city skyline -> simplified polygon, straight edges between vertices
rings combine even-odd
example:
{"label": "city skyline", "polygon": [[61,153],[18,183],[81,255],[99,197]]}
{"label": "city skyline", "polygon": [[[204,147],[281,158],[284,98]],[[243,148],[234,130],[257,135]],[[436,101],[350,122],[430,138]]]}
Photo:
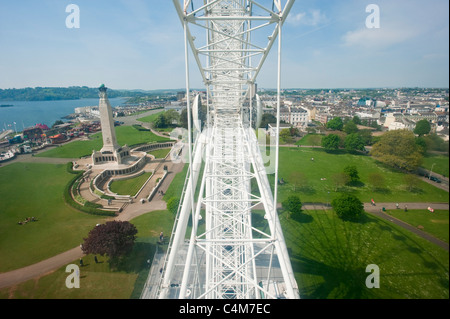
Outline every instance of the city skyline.
{"label": "city skyline", "polygon": [[[50,0],[13,2],[0,0],[0,41],[2,48],[0,55],[0,88],[88,86],[96,87],[102,83],[113,89],[132,89],[153,90],[185,87],[183,31],[171,1],[92,1],[80,0],[71,2]],[[296,1],[283,28],[282,88],[342,88],[429,87],[449,88],[449,67],[448,58],[449,36],[448,1],[442,0],[425,1],[421,0],[373,1],[350,0],[342,1],[309,0]],[[258,78],[258,86],[262,88],[276,88],[276,50],[272,51]],[[66,7],[72,3],[80,8],[80,28],[70,28],[66,27]],[[366,12],[366,6],[376,4],[380,10],[380,28],[369,28],[365,25],[370,13]],[[191,74],[191,87],[203,88],[197,67],[192,63]]]}

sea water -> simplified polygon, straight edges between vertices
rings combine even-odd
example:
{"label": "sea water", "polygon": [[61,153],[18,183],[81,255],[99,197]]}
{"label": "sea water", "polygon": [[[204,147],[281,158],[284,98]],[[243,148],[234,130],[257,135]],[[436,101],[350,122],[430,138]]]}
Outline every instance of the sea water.
{"label": "sea water", "polygon": [[[37,124],[45,124],[50,127],[58,120],[66,121],[63,117],[75,113],[75,108],[89,106],[98,106],[99,98],[93,98],[91,99],[68,100],[46,101],[0,101],[0,105],[14,105],[11,107],[0,107],[0,132],[6,130],[21,131],[25,128],[34,126]],[[109,99],[111,106],[114,107],[124,104],[127,100],[124,98],[114,98]]]}

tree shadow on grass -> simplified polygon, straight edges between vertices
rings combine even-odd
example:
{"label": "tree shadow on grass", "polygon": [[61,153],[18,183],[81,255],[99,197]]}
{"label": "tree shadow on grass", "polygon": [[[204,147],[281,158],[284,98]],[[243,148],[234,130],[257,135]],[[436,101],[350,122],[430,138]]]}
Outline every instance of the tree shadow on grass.
{"label": "tree shadow on grass", "polygon": [[[446,290],[448,299],[448,267],[430,251],[415,236],[407,230],[395,227],[388,222],[370,215],[366,215],[364,221],[360,223],[340,221],[329,212],[316,212],[313,223],[303,224],[291,219],[284,219],[284,228],[292,231],[284,233],[290,250],[291,262],[299,280],[300,293],[302,298],[322,299],[339,298],[353,299],[380,298],[423,298],[429,294],[441,294],[439,288],[433,291],[424,293],[419,287],[423,285],[441,287]],[[365,284],[368,274],[365,268],[372,263],[380,266],[380,278],[382,289],[368,289]],[[398,263],[398,258],[405,258],[405,263],[398,267],[391,267],[392,263]]]}
{"label": "tree shadow on grass", "polygon": [[134,246],[133,250],[130,254],[127,259],[127,264],[123,265],[122,271],[137,273],[138,275],[137,279],[136,279],[133,291],[130,297],[132,299],[138,299],[140,296],[147,280],[150,269],[156,249],[159,249],[156,244],[145,242],[137,242]]}
{"label": "tree shadow on grass", "polygon": [[115,270],[124,272],[129,273],[138,273],[144,269],[148,268],[148,264],[147,261],[152,259],[156,249],[155,245],[151,243],[145,242],[135,242],[133,249],[129,254],[121,258],[114,264]]}
{"label": "tree shadow on grass", "polygon": [[[368,275],[365,270],[370,261],[372,252],[366,243],[363,228],[367,228],[364,224],[372,221],[370,217],[366,216],[359,222],[341,221],[330,212],[319,212],[312,217],[310,223],[300,223],[295,220],[287,220],[288,224],[298,228],[298,232],[286,234],[293,252],[291,260],[295,271],[302,274],[302,278],[316,277],[322,277],[323,280],[316,280],[312,285],[306,278],[304,282],[300,283],[302,298],[323,299],[333,298],[360,299],[375,298],[374,292],[366,287],[365,280]],[[379,232],[375,230],[372,239],[376,241]]]}
{"label": "tree shadow on grass", "polygon": [[368,299],[374,297],[371,291],[364,284],[368,274],[365,271],[365,267],[342,267],[342,265],[333,266],[332,264],[320,262],[314,259],[297,256],[293,256],[293,265],[294,269],[301,269],[304,275],[322,276],[324,281],[310,285],[302,285],[301,293],[302,299],[331,299],[335,298],[340,299]]}
{"label": "tree shadow on grass", "polygon": [[351,182],[350,182],[347,184],[348,186],[360,188],[366,186],[364,185],[366,184],[361,181],[353,181]]}
{"label": "tree shadow on grass", "polygon": [[392,194],[392,191],[390,189],[386,188],[379,187],[377,188],[373,188],[372,191],[379,194],[388,195]]}
{"label": "tree shadow on grass", "polygon": [[157,244],[149,242],[135,242],[132,251],[126,255],[118,258],[109,259],[108,261],[111,271],[116,272],[134,273],[138,275],[130,298],[134,299],[139,298],[147,279],[153,257],[157,248]]}
{"label": "tree shadow on grass", "polygon": [[422,189],[418,187],[407,187],[406,190],[411,193],[416,194],[424,194],[424,193],[423,189]]}
{"label": "tree shadow on grass", "polygon": [[309,223],[313,222],[314,219],[313,218],[311,215],[304,213],[304,211],[301,212],[296,214],[290,214],[289,218],[290,218],[298,222],[299,223]]}
{"label": "tree shadow on grass", "polygon": [[353,224],[364,224],[369,223],[374,221],[370,215],[369,215],[365,212],[364,211],[360,217],[350,218],[341,218],[342,221]]}
{"label": "tree shadow on grass", "polygon": [[314,187],[308,186],[302,186],[304,187],[300,187],[299,186],[298,191],[306,195],[312,195],[316,194],[316,189],[315,191]]}

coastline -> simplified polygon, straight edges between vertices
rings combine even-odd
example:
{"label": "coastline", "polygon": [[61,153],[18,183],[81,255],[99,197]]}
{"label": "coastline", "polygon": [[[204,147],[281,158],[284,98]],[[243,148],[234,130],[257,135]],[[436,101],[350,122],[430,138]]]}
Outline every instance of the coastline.
{"label": "coastline", "polygon": [[[75,107],[98,106],[98,98],[90,98],[88,99],[66,100],[40,101],[16,101],[12,104],[7,102],[2,105],[13,105],[13,107],[0,107],[0,132],[5,131],[9,129],[18,132],[22,131],[26,128],[32,127],[38,124],[44,124],[50,127],[58,120],[68,121],[65,118],[75,113]],[[127,98],[122,97],[110,99],[111,105],[114,107],[125,105]]]}

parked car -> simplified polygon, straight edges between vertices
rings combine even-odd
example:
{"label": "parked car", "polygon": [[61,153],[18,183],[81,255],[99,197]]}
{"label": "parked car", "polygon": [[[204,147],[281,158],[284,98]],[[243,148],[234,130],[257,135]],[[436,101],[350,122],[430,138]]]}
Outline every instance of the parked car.
{"label": "parked car", "polygon": [[432,176],[431,175],[430,180],[437,182],[435,183],[441,183],[441,180],[438,178],[434,176]]}

